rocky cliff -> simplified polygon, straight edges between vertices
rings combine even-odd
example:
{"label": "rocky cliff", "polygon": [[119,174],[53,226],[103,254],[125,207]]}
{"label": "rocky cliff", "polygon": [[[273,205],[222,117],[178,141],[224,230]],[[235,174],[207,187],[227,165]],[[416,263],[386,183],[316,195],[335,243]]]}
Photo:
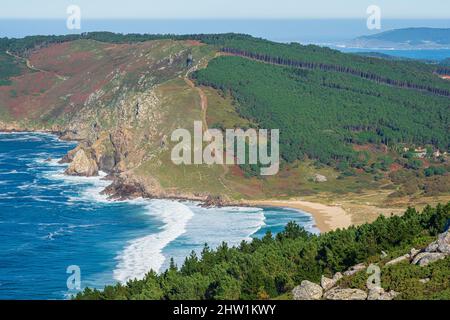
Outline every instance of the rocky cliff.
{"label": "rocky cliff", "polygon": [[[162,186],[159,178],[152,174],[158,170],[146,170],[149,163],[157,166],[167,161],[168,138],[173,130],[180,127],[191,128],[194,120],[201,120],[201,110],[196,90],[186,83],[184,79],[189,71],[186,64],[187,57],[192,57],[194,64],[191,68],[196,68],[212,56],[211,49],[195,41],[158,40],[132,44],[112,44],[89,40],[78,40],[70,42],[58,43],[38,48],[28,53],[22,74],[12,79],[11,84],[0,88],[1,109],[5,116],[0,117],[0,131],[42,131],[58,133],[62,139],[80,142],[78,146],[67,154],[61,162],[68,163],[67,175],[94,176],[100,171],[106,172],[114,182],[105,192],[115,198],[146,196],[151,197],[173,197],[206,199],[209,194],[196,195],[173,189],[171,185]],[[23,59],[17,57],[18,64]]]}

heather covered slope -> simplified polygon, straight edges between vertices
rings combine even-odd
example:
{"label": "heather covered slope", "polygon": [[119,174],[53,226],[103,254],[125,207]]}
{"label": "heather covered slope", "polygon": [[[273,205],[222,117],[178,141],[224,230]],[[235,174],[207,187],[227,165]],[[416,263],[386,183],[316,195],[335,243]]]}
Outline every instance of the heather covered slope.
{"label": "heather covered slope", "polygon": [[[93,33],[80,35],[56,37],[30,37],[23,39],[1,39],[0,74],[0,129],[41,129],[61,132],[64,138],[80,140],[86,155],[93,158],[100,169],[112,174],[115,182],[108,191],[115,196],[159,196],[204,199],[209,195],[222,195],[233,200],[270,198],[323,197],[318,201],[333,202],[345,195],[363,205],[394,203],[403,208],[413,199],[436,202],[443,200],[429,197],[449,197],[448,158],[434,157],[431,152],[448,150],[448,98],[445,93],[450,90],[450,82],[438,78],[436,66],[410,61],[389,61],[346,54],[325,48],[276,43],[237,34],[174,36],[128,35]],[[222,128],[249,127],[282,128],[282,167],[278,176],[261,178],[254,166],[176,166],[170,160],[170,133],[179,127],[192,130],[194,120],[201,120],[210,127]],[[414,148],[427,148],[426,158],[418,159],[414,152]],[[185,61],[192,52],[195,64],[189,68]],[[316,182],[316,176],[326,176],[326,182]]]}
{"label": "heather covered slope", "polygon": [[[89,114],[88,120],[92,124],[94,120],[91,111],[100,112],[105,112],[111,115],[111,111],[117,111],[126,98],[138,93],[142,93],[156,85],[181,75],[185,70],[185,62],[189,50],[201,51],[201,48],[194,48],[197,44],[185,42],[177,42],[168,40],[156,41],[134,44],[113,44],[103,43],[91,40],[77,40],[77,41],[54,44],[32,52],[27,58],[30,69],[12,78],[9,85],[1,87],[3,109],[15,119],[21,122],[30,121],[44,125],[50,125],[54,123],[60,123]],[[100,119],[106,120],[104,116]]]}
{"label": "heather covered slope", "polygon": [[[27,53],[26,58],[5,56],[22,67],[7,85],[0,87],[2,93],[0,128],[8,130],[48,130],[60,132],[64,138],[82,141],[80,146],[66,157],[65,161],[72,161],[78,149],[83,149],[88,157],[93,157],[98,165],[98,169],[114,174],[116,182],[109,191],[117,197],[135,195],[185,197],[195,197],[194,192],[204,195],[198,198],[205,199],[208,193],[198,183],[196,189],[183,188],[184,182],[191,187],[191,180],[202,176],[194,169],[189,177],[184,176],[185,168],[179,168],[170,162],[170,135],[177,128],[193,128],[193,122],[203,119],[199,94],[187,77],[191,71],[206,63],[215,54],[210,48],[196,41],[157,40],[127,44],[105,43],[92,40],[83,39],[47,45]],[[209,186],[218,185],[209,191],[220,193],[218,177],[224,171],[221,167],[217,170],[201,169],[204,179],[212,181]],[[194,59],[194,66],[186,66],[187,58],[191,53]]]}

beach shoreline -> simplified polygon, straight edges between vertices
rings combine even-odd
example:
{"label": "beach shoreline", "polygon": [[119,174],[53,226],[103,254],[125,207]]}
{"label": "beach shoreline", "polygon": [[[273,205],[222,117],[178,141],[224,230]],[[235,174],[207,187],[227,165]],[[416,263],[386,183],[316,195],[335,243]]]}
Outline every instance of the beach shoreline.
{"label": "beach shoreline", "polygon": [[[255,207],[272,207],[296,209],[311,215],[313,218],[316,226],[321,233],[332,231],[338,229],[345,229],[352,225],[352,220],[351,215],[340,206],[333,206],[320,203],[307,201],[298,199],[293,199],[285,200],[275,199],[253,200],[243,199],[239,201],[232,201],[226,200],[216,205],[225,207],[230,206]],[[110,196],[110,200],[131,200],[135,198],[141,197],[148,200],[153,199],[185,201],[197,201],[201,203],[205,206],[216,206],[210,203],[209,204],[207,195],[200,196],[187,193],[167,194],[169,193],[157,194],[143,194],[137,195],[122,193],[119,194],[115,193],[109,194],[105,192]],[[28,130],[8,130],[2,129],[1,132],[10,133],[42,133],[55,135],[59,139],[68,141],[66,139],[61,139],[62,135],[62,131]],[[119,187],[125,184],[121,181],[115,177],[111,177],[111,187],[115,181]],[[73,140],[71,141],[79,143],[81,141]],[[102,191],[103,194],[108,188]]]}
{"label": "beach shoreline", "polygon": [[314,219],[316,227],[323,233],[339,229],[344,229],[349,227],[353,224],[352,221],[351,215],[346,212],[342,207],[327,205],[315,202],[306,201],[297,199],[285,200],[280,200],[273,199],[269,200],[245,200],[241,202],[241,205],[246,205],[254,207],[275,207],[296,209],[312,215]]}

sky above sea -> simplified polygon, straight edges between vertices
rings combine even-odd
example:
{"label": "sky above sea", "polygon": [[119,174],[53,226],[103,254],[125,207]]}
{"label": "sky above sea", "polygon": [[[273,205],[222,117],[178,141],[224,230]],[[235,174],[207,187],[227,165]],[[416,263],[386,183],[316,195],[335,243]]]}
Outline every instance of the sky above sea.
{"label": "sky above sea", "polygon": [[314,18],[328,19],[337,18],[362,18],[367,16],[367,8],[375,4],[380,8],[383,19],[394,18],[410,19],[419,17],[428,19],[449,18],[450,8],[450,2],[446,0],[352,0],[339,1],[333,0],[244,0],[189,0],[172,0],[168,1],[154,0],[50,0],[18,0],[14,1],[3,1],[0,13],[0,17],[17,18],[60,18],[65,16],[67,6],[76,5],[81,9],[83,17],[89,19],[109,19],[118,17],[127,19],[150,18],[204,19],[243,18],[259,19]]}
{"label": "sky above sea", "polygon": [[67,30],[66,19],[10,19],[0,18],[0,37],[14,37],[18,38],[31,35],[56,35],[97,31],[107,31],[121,33],[177,34],[212,33],[224,33],[228,32],[243,33],[279,42],[289,42],[333,44],[352,39],[359,36],[372,34],[393,29],[412,27],[423,27],[450,28],[450,19],[382,19],[381,30],[371,30],[367,29],[366,17],[359,19],[213,19],[196,19],[192,20],[180,19],[81,19],[81,30]]}

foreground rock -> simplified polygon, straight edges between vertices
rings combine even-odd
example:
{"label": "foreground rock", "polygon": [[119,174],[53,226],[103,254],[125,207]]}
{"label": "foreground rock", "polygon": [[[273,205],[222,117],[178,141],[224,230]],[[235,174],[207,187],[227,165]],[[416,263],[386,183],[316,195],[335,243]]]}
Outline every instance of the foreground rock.
{"label": "foreground rock", "polygon": [[316,284],[306,280],[302,281],[301,285],[293,289],[292,292],[294,300],[318,300],[322,299],[323,291],[322,287]]}
{"label": "foreground rock", "polygon": [[394,291],[392,291],[386,292],[383,288],[379,287],[375,287],[375,288],[370,289],[368,295],[367,300],[393,300],[397,295],[398,297],[399,293]]}
{"label": "foreground rock", "polygon": [[410,258],[410,254],[406,254],[402,256],[401,256],[390,261],[385,264],[385,266],[395,265],[402,262],[407,261],[409,262]]}
{"label": "foreground rock", "polygon": [[[367,283],[368,291],[357,289],[339,287],[339,280],[345,276],[352,276],[359,272],[363,271],[367,268],[365,264],[361,263],[350,268],[342,274],[338,272],[331,278],[322,275],[320,286],[314,283],[307,281],[303,281],[300,286],[296,287],[292,292],[295,300],[317,300],[321,299],[332,300],[393,300],[402,293],[392,291],[386,292],[381,286],[370,286]],[[432,243],[426,248],[422,250],[411,248],[409,253],[391,260],[384,265],[386,266],[394,265],[403,262],[414,264],[421,266],[426,266],[434,262],[444,259],[449,256],[450,248],[450,232],[448,231],[440,235],[436,241]],[[420,283],[425,284],[431,280],[430,278],[419,279]],[[383,252],[385,258],[388,255]]]}
{"label": "foreground rock", "polygon": [[202,205],[202,207],[210,208],[211,207],[221,207],[226,206],[229,201],[227,198],[219,195],[217,196],[209,195]]}
{"label": "foreground rock", "polygon": [[68,168],[65,173],[69,175],[80,176],[84,176],[89,177],[98,175],[98,169],[97,162],[93,158],[91,154],[87,152],[83,149],[76,150],[76,152]]}
{"label": "foreground rock", "polygon": [[321,285],[324,290],[327,291],[336,286],[337,282],[344,277],[343,276],[340,272],[339,272],[335,274],[332,279],[324,276],[322,276],[321,281]]}
{"label": "foreground rock", "polygon": [[420,253],[413,259],[412,264],[416,264],[420,266],[426,266],[432,263],[443,259],[447,256],[443,253],[437,252],[422,252],[424,253]]}
{"label": "foreground rock", "polygon": [[435,241],[428,246],[425,250],[425,252],[438,252],[443,253],[447,255],[450,254],[450,231],[446,231],[446,232],[440,235],[437,241]]}
{"label": "foreground rock", "polygon": [[418,250],[414,248],[413,247],[410,251],[410,255],[409,253],[410,259],[413,259],[419,252],[420,254],[420,250]]}
{"label": "foreground rock", "polygon": [[356,265],[352,267],[348,270],[345,273],[344,271],[344,276],[350,276],[355,274],[360,271],[365,270],[366,268],[365,264],[361,263],[361,264]]}
{"label": "foreground rock", "polygon": [[447,231],[439,236],[439,238],[437,242],[438,246],[438,251],[445,254],[450,254],[450,231]]}
{"label": "foreground rock", "polygon": [[324,298],[328,300],[366,300],[368,296],[368,295],[365,291],[357,289],[350,289],[334,288],[325,293]]}
{"label": "foreground rock", "polygon": [[328,181],[326,176],[318,174],[315,174],[314,177],[314,181],[318,183],[328,182],[326,181]]}

